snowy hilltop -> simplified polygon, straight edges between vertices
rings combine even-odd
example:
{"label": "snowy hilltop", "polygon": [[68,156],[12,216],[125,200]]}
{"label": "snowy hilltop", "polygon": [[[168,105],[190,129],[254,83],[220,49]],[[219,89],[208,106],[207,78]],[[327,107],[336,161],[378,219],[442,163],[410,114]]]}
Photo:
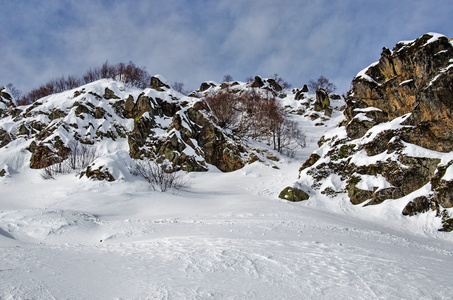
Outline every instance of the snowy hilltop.
{"label": "snowy hilltop", "polygon": [[[200,90],[186,96],[172,89],[161,75],[152,76],[150,87],[143,90],[125,85],[121,80],[103,79],[66,91],[41,98],[27,106],[19,106],[5,88],[2,95],[2,117],[0,121],[0,164],[4,173],[19,172],[27,168],[44,170],[48,173],[66,173],[81,169],[81,174],[96,179],[117,180],[126,176],[120,171],[130,167],[131,159],[146,159],[155,161],[169,172],[178,171],[207,171],[211,165],[225,172],[237,170],[246,164],[260,159],[261,153],[248,146],[247,140],[266,142],[272,139],[277,152],[292,151],[305,142],[296,123],[289,120],[292,110],[301,111],[302,104],[292,99],[285,109],[282,105],[283,99],[277,94],[283,90],[275,80],[256,77],[254,81],[244,83],[202,84]],[[226,100],[230,106],[227,111],[223,106]],[[116,165],[111,167],[107,158]],[[124,166],[118,164],[122,159]]]}

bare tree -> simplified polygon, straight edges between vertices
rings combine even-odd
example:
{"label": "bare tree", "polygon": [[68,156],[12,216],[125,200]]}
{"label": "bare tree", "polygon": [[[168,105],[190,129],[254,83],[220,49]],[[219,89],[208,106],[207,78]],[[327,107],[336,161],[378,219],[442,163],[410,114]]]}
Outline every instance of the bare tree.
{"label": "bare tree", "polygon": [[228,83],[233,81],[233,77],[229,74],[226,74],[225,76],[224,74],[223,81],[224,82]]}
{"label": "bare tree", "polygon": [[212,112],[217,119],[219,125],[223,128],[231,128],[236,124],[239,112],[238,109],[238,103],[239,99],[236,95],[226,90],[221,90],[205,96],[205,99],[209,106]]}
{"label": "bare tree", "polygon": [[205,98],[218,122],[221,127],[232,129],[235,135],[240,138],[251,138],[261,140],[267,140],[279,152],[289,154],[293,153],[297,147],[305,147],[305,136],[298,127],[296,122],[290,120],[288,115],[272,93],[263,94],[260,90],[252,89],[244,93],[236,93],[226,90],[221,90],[209,95]]}
{"label": "bare tree", "polygon": [[252,76],[248,76],[245,81],[248,83],[252,83],[254,81],[254,77]]}
{"label": "bare tree", "polygon": [[180,82],[174,82],[174,84],[172,86],[173,89],[178,92],[185,95],[188,93],[184,90],[183,86],[184,88],[184,83]]}
{"label": "bare tree", "polygon": [[316,92],[317,90],[322,89],[324,90],[329,94],[333,93],[336,90],[336,86],[332,83],[326,78],[324,76],[320,76],[316,81],[314,80],[309,80],[308,86],[312,92]]}
{"label": "bare tree", "polygon": [[274,73],[273,77],[272,77],[283,89],[287,89],[291,88],[291,84],[289,83],[281,77],[280,77],[278,73]]}
{"label": "bare tree", "polygon": [[7,84],[6,86],[10,92],[14,99],[19,100],[21,98],[22,92],[18,89],[11,83]]}

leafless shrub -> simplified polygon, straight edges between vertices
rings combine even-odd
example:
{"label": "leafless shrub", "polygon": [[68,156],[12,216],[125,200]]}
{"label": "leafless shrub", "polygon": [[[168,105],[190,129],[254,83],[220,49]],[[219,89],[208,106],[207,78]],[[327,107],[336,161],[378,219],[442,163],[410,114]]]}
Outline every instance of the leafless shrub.
{"label": "leafless shrub", "polygon": [[62,162],[59,162],[52,165],[47,166],[43,168],[41,174],[40,173],[41,178],[46,179],[44,180],[55,179],[55,174],[64,174],[69,173],[69,169],[68,169],[67,165]]}
{"label": "leafless shrub", "polygon": [[70,148],[70,152],[66,161],[70,169],[74,170],[80,168],[85,168],[95,160],[98,156],[96,148],[82,144],[74,140],[73,140],[68,143],[68,147]]}
{"label": "leafless shrub", "polygon": [[70,141],[68,144],[70,151],[66,160],[61,159],[57,162],[42,169],[41,176],[44,179],[55,179],[55,174],[65,174],[69,173],[73,170],[86,168],[90,164],[98,157],[98,154],[96,148],[81,144],[76,141]]}
{"label": "leafless shrub", "polygon": [[135,167],[132,173],[141,177],[145,179],[150,185],[153,190],[158,191],[165,192],[170,189],[174,189],[178,190],[184,188],[188,186],[188,182],[184,178],[182,173],[178,172],[166,172],[157,162],[147,159],[136,161]]}
{"label": "leafless shrub", "polygon": [[49,167],[45,167],[40,174],[41,178],[45,180],[55,179],[54,174],[55,176],[55,172],[53,170],[52,166],[47,166]]}
{"label": "leafless shrub", "polygon": [[146,88],[149,84],[149,77],[150,77],[148,73],[144,67],[137,67],[131,60],[127,64],[123,63],[120,63],[115,66],[111,66],[113,73],[111,77],[124,82],[125,84],[133,87],[137,87],[142,89]]}
{"label": "leafless shrub", "polygon": [[17,100],[21,98],[22,92],[18,89],[11,83],[7,84],[6,86],[9,90],[14,99]]}
{"label": "leafless shrub", "polygon": [[233,77],[229,74],[225,74],[227,75],[224,75],[223,80],[223,82],[228,83],[233,81]]}
{"label": "leafless shrub", "polygon": [[101,77],[100,68],[91,69],[91,67],[85,74],[82,78],[84,84],[87,84],[103,78]]}

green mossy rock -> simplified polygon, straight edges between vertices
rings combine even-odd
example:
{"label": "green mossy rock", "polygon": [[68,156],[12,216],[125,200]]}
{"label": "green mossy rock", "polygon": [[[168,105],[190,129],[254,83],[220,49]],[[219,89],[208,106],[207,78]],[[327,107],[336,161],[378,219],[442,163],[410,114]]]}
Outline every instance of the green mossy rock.
{"label": "green mossy rock", "polygon": [[119,99],[121,98],[117,96],[113,91],[106,87],[104,91],[104,98],[108,100],[111,99]]}
{"label": "green mossy rock", "polygon": [[298,202],[309,199],[309,195],[305,192],[297,188],[290,187],[286,187],[279,195],[279,198],[290,201],[294,202]]}

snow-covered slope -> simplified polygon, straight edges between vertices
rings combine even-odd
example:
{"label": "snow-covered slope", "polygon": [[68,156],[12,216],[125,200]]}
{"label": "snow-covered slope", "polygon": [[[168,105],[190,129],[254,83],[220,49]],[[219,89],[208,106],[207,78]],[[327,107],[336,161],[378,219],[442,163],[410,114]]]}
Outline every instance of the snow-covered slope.
{"label": "snow-covered slope", "polygon": [[451,287],[449,274],[452,267],[453,241],[450,234],[434,232],[426,235],[414,227],[415,219],[401,229],[402,219],[382,221],[365,212],[371,219],[362,221],[353,214],[333,213],[311,206],[310,202],[292,203],[277,198],[278,192],[289,182],[294,181],[299,162],[282,157],[275,165],[278,169],[256,162],[238,171],[223,173],[216,170],[189,174],[190,188],[173,193],[152,192],[142,180],[106,182],[75,178],[72,174],[58,175],[56,180],[43,181],[34,170],[24,171],[8,184],[3,184],[0,212],[0,299],[182,299],[331,299],[403,299],[426,298],[449,299]]}
{"label": "snow-covered slope", "polygon": [[[238,93],[248,90],[253,83],[234,82],[227,86],[209,82],[188,97],[173,91],[163,77],[155,76],[150,89],[137,90],[112,80],[104,80],[40,100],[32,106],[18,107],[6,101],[0,122],[0,299],[362,299],[451,299],[450,271],[453,266],[453,235],[438,231],[442,221],[433,210],[407,218],[400,213],[407,203],[404,198],[372,206],[353,205],[345,192],[346,182],[337,174],[324,172],[327,176],[316,182],[316,174],[307,172],[322,163],[337,162],[352,154],[355,164],[368,164],[380,158],[357,151],[345,140],[348,135],[345,125],[344,101],[329,99],[330,105],[324,107],[325,100],[299,90],[280,91],[275,98],[306,135],[306,147],[293,152],[291,157],[277,152],[263,140],[243,139],[239,148],[232,129],[219,126],[200,97],[225,89]],[[163,157],[177,169],[200,168],[206,172],[180,173],[188,183],[186,187],[164,193],[153,190],[146,181],[130,172],[139,156]],[[74,170],[54,174],[53,180],[44,180],[43,169],[30,168],[30,163],[58,162],[74,148],[74,140],[81,149],[96,149],[96,155],[88,165],[78,164]],[[215,144],[242,161],[242,168],[221,172],[230,160],[220,161],[217,168],[213,163],[215,151],[208,155],[211,143],[199,138],[202,131],[218,137]],[[376,124],[364,136],[354,140],[355,145],[367,144],[379,132],[404,128],[404,116]],[[413,157],[427,156],[444,161],[452,160],[446,153],[404,143],[403,154]],[[291,184],[307,191],[310,197],[307,201],[292,203],[278,198],[280,191]],[[357,188],[389,188],[388,181],[383,176],[362,174]],[[365,123],[377,108],[359,107],[353,116]],[[85,176],[88,167],[115,180],[98,180]],[[254,78],[263,92],[276,90],[269,80]],[[301,166],[315,152],[319,161],[298,173]],[[444,179],[452,178],[451,168],[445,168]],[[320,147],[316,143],[323,136]]]}

